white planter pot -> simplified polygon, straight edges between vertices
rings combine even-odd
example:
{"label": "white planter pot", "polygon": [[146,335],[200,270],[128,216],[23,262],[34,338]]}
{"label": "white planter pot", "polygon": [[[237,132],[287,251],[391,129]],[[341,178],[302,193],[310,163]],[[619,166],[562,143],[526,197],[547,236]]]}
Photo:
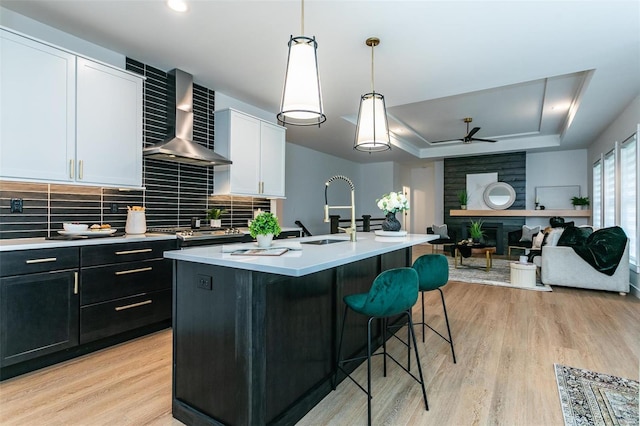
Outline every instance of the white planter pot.
{"label": "white planter pot", "polygon": [[258,245],[258,247],[263,248],[267,248],[271,246],[273,238],[273,234],[269,234],[265,235],[257,235],[256,237]]}
{"label": "white planter pot", "polygon": [[574,206],[575,210],[582,210],[583,208],[583,206],[581,205],[576,205]]}
{"label": "white planter pot", "polygon": [[210,226],[214,228],[220,228],[221,226],[221,219],[211,219],[210,222]]}

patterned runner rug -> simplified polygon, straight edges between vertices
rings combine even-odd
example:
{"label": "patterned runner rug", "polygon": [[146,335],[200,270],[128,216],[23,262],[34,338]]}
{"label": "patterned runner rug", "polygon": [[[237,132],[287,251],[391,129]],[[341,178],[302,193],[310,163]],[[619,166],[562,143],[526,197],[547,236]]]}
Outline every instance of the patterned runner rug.
{"label": "patterned runner rug", "polygon": [[471,257],[463,259],[463,266],[458,265],[458,268],[454,268],[454,257],[447,256],[449,264],[449,280],[498,286],[503,286],[515,288],[539,291],[552,291],[550,286],[542,284],[537,276],[536,281],[536,287],[524,287],[512,285],[510,281],[510,261],[505,259],[493,259],[491,271],[486,272],[486,259],[483,257]]}
{"label": "patterned runner rug", "polygon": [[580,369],[554,364],[557,383],[564,419],[566,425],[639,425],[639,383],[636,381]]}

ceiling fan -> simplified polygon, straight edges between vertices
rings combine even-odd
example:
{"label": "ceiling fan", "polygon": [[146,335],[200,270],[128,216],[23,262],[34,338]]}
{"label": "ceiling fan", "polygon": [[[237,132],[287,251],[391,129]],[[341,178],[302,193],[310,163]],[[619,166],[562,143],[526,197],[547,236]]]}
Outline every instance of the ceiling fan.
{"label": "ceiling fan", "polygon": [[478,127],[474,127],[473,129],[469,130],[469,125],[472,121],[472,117],[467,117],[462,120],[466,123],[467,134],[464,138],[454,139],[450,139],[435,141],[430,142],[433,143],[437,143],[455,141],[461,141],[465,144],[469,144],[473,141],[489,142],[493,143],[498,141],[494,140],[477,138],[472,137],[482,128]]}

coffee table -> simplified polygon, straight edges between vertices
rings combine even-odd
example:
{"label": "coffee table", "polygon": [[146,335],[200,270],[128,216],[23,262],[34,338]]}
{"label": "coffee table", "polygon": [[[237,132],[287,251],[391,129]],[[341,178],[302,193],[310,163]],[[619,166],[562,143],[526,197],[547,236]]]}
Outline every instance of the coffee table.
{"label": "coffee table", "polygon": [[458,258],[460,261],[460,265],[463,266],[462,260],[463,258],[461,250],[470,251],[470,255],[479,254],[484,254],[486,259],[486,266],[485,270],[488,272],[492,266],[492,254],[496,253],[496,246],[472,246],[456,244],[455,249],[455,254],[454,267],[457,268],[458,266]]}

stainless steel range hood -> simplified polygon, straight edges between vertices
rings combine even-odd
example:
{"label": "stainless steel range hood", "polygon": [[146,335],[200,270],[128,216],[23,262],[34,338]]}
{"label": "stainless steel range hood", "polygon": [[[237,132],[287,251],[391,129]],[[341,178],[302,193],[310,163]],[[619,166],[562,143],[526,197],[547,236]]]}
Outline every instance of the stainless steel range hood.
{"label": "stainless steel range hood", "polygon": [[191,75],[181,70],[175,69],[168,73],[168,123],[169,137],[164,141],[143,149],[144,157],[155,159],[201,166],[232,165],[231,161],[209,149],[193,141],[193,79]]}

